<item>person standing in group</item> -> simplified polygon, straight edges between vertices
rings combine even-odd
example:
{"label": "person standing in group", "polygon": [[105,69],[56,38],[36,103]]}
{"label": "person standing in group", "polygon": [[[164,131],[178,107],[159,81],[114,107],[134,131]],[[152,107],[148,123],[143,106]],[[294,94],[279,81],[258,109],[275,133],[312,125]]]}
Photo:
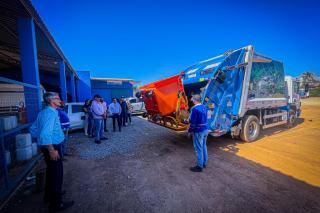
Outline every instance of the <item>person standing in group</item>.
{"label": "person standing in group", "polygon": [[196,94],[192,96],[191,101],[192,101],[194,105],[191,109],[191,113],[189,121],[190,122],[190,126],[187,133],[191,133],[193,137],[193,143],[197,158],[197,165],[193,167],[190,168],[191,171],[196,172],[202,172],[203,168],[206,168],[206,165],[208,160],[207,147],[206,142],[208,133],[207,122],[207,110],[205,106],[201,104],[201,96],[198,94]]}
{"label": "person standing in group", "polygon": [[126,101],[125,102],[124,97],[123,95],[120,99],[121,112],[120,117],[121,124],[122,126],[126,126],[127,115],[128,107]]}
{"label": "person standing in group", "polygon": [[90,104],[90,100],[88,99],[86,99],[84,105],[82,107],[82,111],[84,112],[85,116],[85,121],[84,119],[85,124],[84,128],[84,132],[86,136],[90,135],[88,129],[90,120],[89,119]]}
{"label": "person standing in group", "polygon": [[107,118],[108,106],[106,102],[106,101],[103,100],[103,98],[101,98],[101,102],[103,105],[105,113],[104,120],[103,118],[104,126],[104,131],[107,132],[108,132],[107,125]]}
{"label": "person standing in group", "polygon": [[62,130],[63,130],[65,137],[65,138],[61,146],[62,148],[62,156],[61,156],[63,160],[65,160],[64,156],[70,155],[70,153],[68,153],[68,144],[67,146],[68,140],[68,131],[70,128],[70,121],[67,112],[64,110],[65,104],[62,100],[61,103],[60,107],[57,108],[59,118]]}
{"label": "person standing in group", "polygon": [[121,120],[120,122],[121,107],[119,103],[118,103],[116,98],[114,98],[113,97],[112,102],[109,106],[109,113],[111,114],[113,126],[113,129],[114,133],[116,129],[115,124],[116,119],[118,124],[119,130],[120,133],[121,131]]}
{"label": "person standing in group", "polygon": [[88,119],[88,136],[91,138],[95,137],[94,136],[95,129],[94,124],[93,113],[91,112],[91,108],[93,100],[90,100],[89,103]]}
{"label": "person standing in group", "polygon": [[91,109],[92,115],[94,120],[95,136],[95,143],[100,144],[101,142],[101,140],[107,140],[108,138],[104,136],[104,125],[103,120],[106,115],[103,104],[101,102],[101,98],[103,98],[99,95],[95,95],[94,97],[94,101],[92,102]]}
{"label": "person standing in group", "polygon": [[49,211],[60,211],[71,207],[74,203],[73,201],[65,202],[62,201],[63,168],[63,163],[61,157],[62,156],[61,149],[61,145],[65,137],[64,136],[59,119],[57,108],[61,106],[61,101],[59,97],[56,93],[48,92],[43,95],[43,99],[46,103],[46,107],[39,113],[36,120],[30,128],[30,132],[32,136],[38,138],[38,146],[40,146],[42,151],[44,155],[44,159],[47,166],[46,171],[46,175],[45,192],[44,201],[49,201]]}
{"label": "person standing in group", "polygon": [[133,111],[133,107],[131,103],[129,102],[131,101],[127,101],[127,107],[128,109],[126,122],[128,123],[128,120],[131,125],[132,123],[131,116]]}

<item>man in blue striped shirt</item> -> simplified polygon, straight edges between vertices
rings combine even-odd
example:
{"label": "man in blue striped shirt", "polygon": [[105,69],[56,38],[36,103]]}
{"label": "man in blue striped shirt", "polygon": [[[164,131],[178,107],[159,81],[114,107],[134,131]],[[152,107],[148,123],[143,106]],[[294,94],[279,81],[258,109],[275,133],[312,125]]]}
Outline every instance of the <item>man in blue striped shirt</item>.
{"label": "man in blue striped shirt", "polygon": [[197,157],[197,165],[193,167],[190,168],[191,171],[196,172],[202,172],[203,168],[205,168],[207,163],[208,158],[206,141],[207,139],[208,132],[207,123],[207,110],[205,106],[201,104],[201,96],[197,94],[196,94],[192,96],[191,101],[192,101],[194,105],[191,109],[191,113],[189,121],[190,122],[190,126],[188,132],[192,134],[193,136],[193,141],[194,147]]}
{"label": "man in blue striped shirt", "polygon": [[74,203],[73,201],[67,202],[62,202],[62,194],[63,172],[63,165],[61,157],[62,156],[61,149],[61,144],[65,138],[61,127],[57,109],[61,104],[61,100],[57,94],[49,92],[44,94],[43,98],[47,106],[39,113],[37,119],[30,128],[30,132],[32,136],[38,138],[38,145],[41,147],[47,167],[46,172],[45,201],[49,201],[50,205],[49,207],[50,211],[54,211],[63,210],[72,206]]}

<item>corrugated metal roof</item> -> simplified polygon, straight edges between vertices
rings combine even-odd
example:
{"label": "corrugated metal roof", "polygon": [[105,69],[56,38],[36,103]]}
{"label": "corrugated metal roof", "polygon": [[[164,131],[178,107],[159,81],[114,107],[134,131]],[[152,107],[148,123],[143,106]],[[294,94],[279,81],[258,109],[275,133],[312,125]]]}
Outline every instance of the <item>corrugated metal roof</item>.
{"label": "corrugated metal roof", "polygon": [[29,17],[33,18],[35,25],[38,59],[40,69],[44,68],[46,70],[51,71],[55,71],[59,72],[59,67],[56,62],[60,60],[66,61],[67,76],[72,71],[79,80],[79,77],[77,73],[73,68],[65,56],[45,25],[41,18],[32,4],[29,0],[0,0],[0,56],[1,60],[0,67],[4,68],[12,66],[19,66],[20,62],[19,44],[18,31],[17,21],[19,17]]}
{"label": "corrugated metal roof", "polygon": [[73,68],[66,57],[65,56],[60,48],[47,28],[45,24],[42,20],[40,16],[29,0],[19,0],[21,3],[32,17],[34,18],[35,24],[39,25],[38,26],[43,32],[48,39],[51,44],[58,53],[62,58],[65,62],[69,69],[74,73],[75,73],[76,78],[80,79],[77,73]]}

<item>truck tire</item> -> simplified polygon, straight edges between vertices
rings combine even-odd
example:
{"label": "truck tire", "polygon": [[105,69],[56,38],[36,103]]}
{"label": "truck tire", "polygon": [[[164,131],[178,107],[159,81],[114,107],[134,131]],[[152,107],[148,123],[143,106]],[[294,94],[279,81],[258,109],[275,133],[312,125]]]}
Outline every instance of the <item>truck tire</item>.
{"label": "truck tire", "polygon": [[142,116],[144,118],[148,117],[148,114],[147,113],[143,113]]}
{"label": "truck tire", "polygon": [[296,118],[296,112],[294,110],[290,110],[289,115],[288,123],[288,127],[291,128],[295,126]]}
{"label": "truck tire", "polygon": [[257,117],[253,115],[248,115],[250,116],[245,116],[243,120],[242,131],[241,129],[240,137],[243,141],[247,142],[251,142],[256,140],[259,136],[261,128],[259,121]]}

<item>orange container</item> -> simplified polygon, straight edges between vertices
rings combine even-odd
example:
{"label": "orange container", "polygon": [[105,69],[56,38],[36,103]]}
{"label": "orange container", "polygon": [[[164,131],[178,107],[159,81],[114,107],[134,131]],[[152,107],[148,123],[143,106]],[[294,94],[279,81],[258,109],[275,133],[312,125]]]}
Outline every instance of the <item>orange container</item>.
{"label": "orange container", "polygon": [[146,109],[149,115],[159,114],[161,116],[166,116],[171,114],[180,110],[188,110],[188,106],[187,99],[185,95],[184,89],[180,75],[176,75],[171,77],[154,82],[140,87],[141,93],[144,100]]}

